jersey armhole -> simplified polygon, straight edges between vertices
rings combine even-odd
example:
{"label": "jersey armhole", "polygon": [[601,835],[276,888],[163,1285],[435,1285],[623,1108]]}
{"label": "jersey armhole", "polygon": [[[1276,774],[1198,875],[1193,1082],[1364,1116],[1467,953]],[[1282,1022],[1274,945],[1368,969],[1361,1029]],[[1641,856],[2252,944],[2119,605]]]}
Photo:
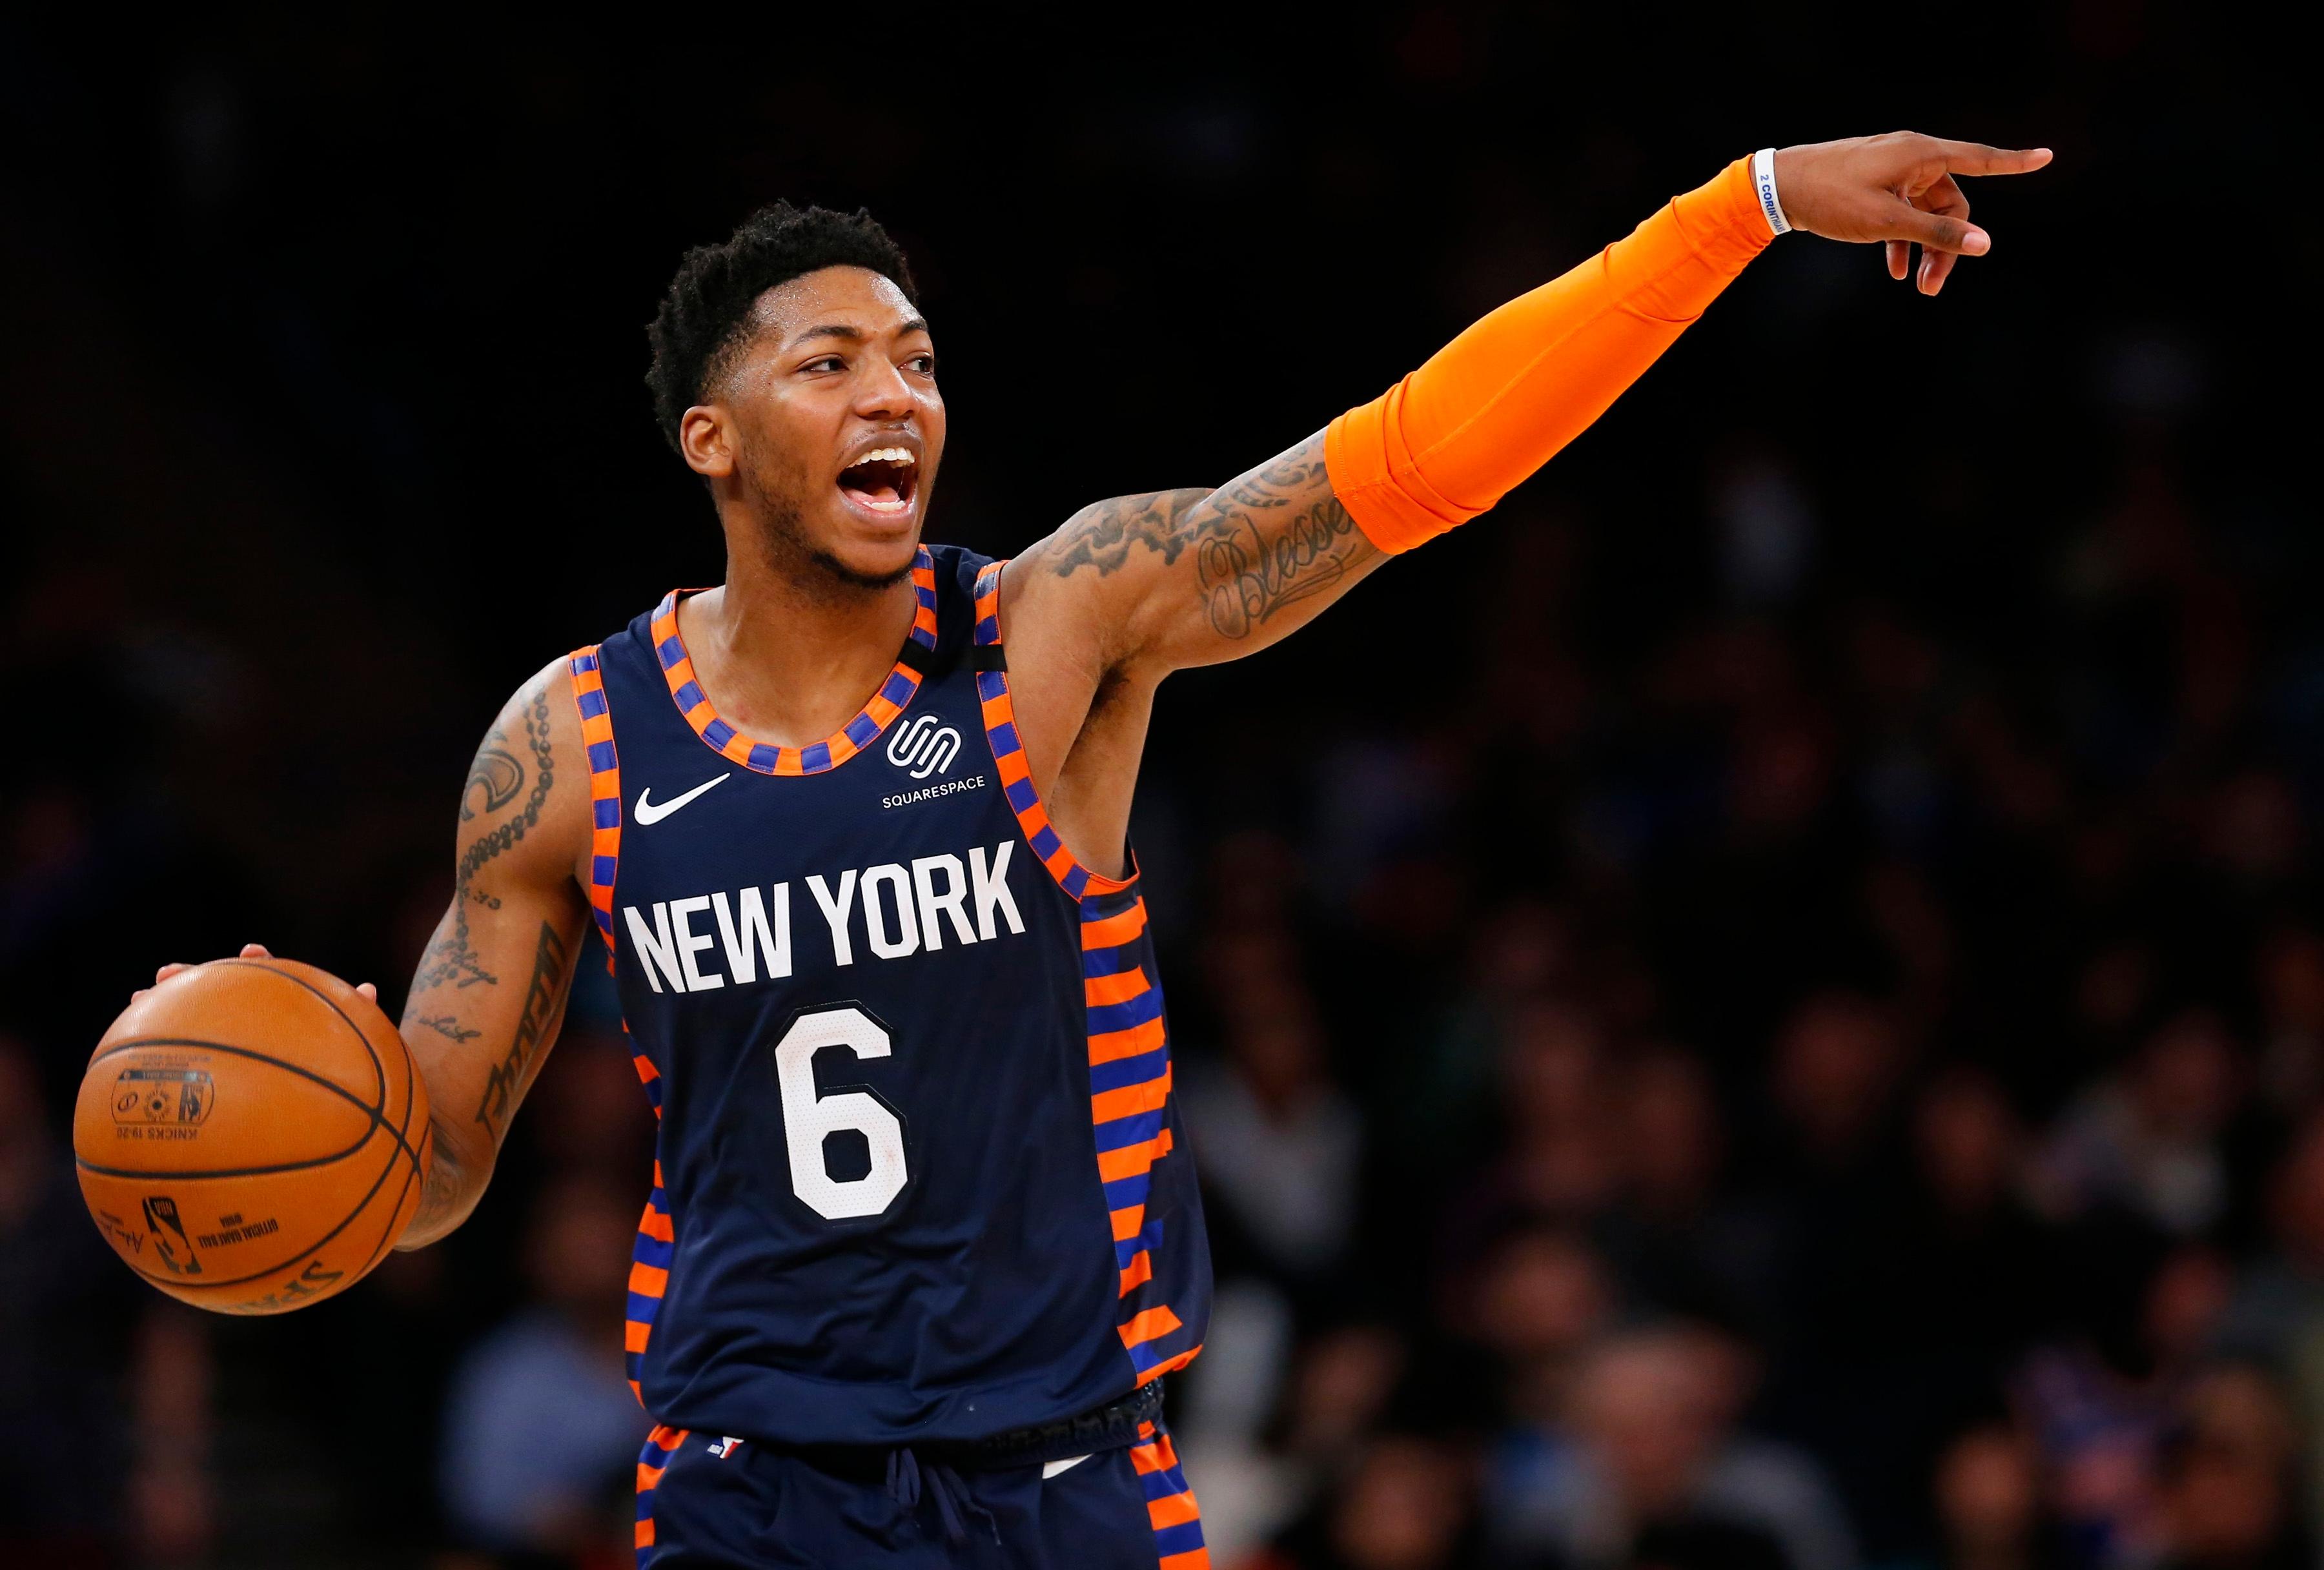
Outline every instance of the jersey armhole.
{"label": "jersey armhole", "polygon": [[613,898],[618,866],[622,817],[619,764],[601,666],[601,644],[576,650],[568,660],[571,686],[590,770],[592,823],[591,858],[586,896],[607,952],[607,968],[612,973],[615,943]]}
{"label": "jersey armhole", "polygon": [[[1074,899],[1122,892],[1135,888],[1139,875],[1133,850],[1124,878],[1111,878],[1090,870],[1074,857],[1055,829],[1030,777],[1028,763],[1016,724],[1005,660],[987,669],[980,661],[974,674],[983,725],[1003,790],[1029,848],[1065,893]],[[980,569],[975,582],[973,644],[979,648],[1001,649],[999,597],[1004,559],[989,562]]]}

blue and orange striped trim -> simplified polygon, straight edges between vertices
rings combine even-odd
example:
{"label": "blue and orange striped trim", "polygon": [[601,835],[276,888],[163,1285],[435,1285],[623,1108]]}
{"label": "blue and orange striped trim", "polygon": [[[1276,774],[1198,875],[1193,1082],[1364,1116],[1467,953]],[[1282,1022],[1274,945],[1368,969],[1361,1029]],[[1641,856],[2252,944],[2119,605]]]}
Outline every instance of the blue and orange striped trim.
{"label": "blue and orange striped trim", "polygon": [[586,896],[606,948],[610,973],[615,937],[613,913],[613,888],[617,873],[622,822],[620,772],[608,701],[604,691],[599,647],[594,645],[574,651],[567,663],[589,767],[592,811],[591,868]]}
{"label": "blue and orange striped trim", "polygon": [[1175,1141],[1166,1118],[1173,1083],[1161,993],[1154,972],[1144,904],[1133,888],[1081,897],[1081,935],[1093,1122],[1098,1171],[1111,1220],[1119,1278],[1119,1334],[1141,1384],[1189,1362],[1200,1349],[1154,1280],[1153,1251],[1161,1242],[1162,1223],[1146,1216],[1154,1165],[1172,1153]]}
{"label": "blue and orange striped trim", "polygon": [[[609,972],[613,969],[613,891],[617,874],[622,823],[619,766],[597,646],[575,651],[568,663],[591,772],[593,830],[589,901],[607,948]],[[657,1150],[651,1192],[642,1213],[633,1246],[624,1332],[627,1374],[633,1393],[642,1404],[640,1371],[656,1312],[666,1290],[668,1272],[674,1251],[674,1234]],[[659,1067],[632,1041],[629,1050],[659,1126],[662,1113],[662,1087]],[[622,1026],[625,1040],[631,1036],[625,1020]]]}
{"label": "blue and orange striped trim", "polygon": [[[871,745],[916,694],[922,679],[920,671],[899,659],[877,693],[849,723],[825,740],[799,749],[756,742],[720,716],[698,681],[678,624],[678,591],[673,590],[655,607],[650,623],[654,651],[678,710],[706,744],[729,761],[764,774],[782,776],[813,775],[835,768]],[[909,642],[932,653],[937,634],[936,585],[933,559],[923,545],[910,571],[918,600]]]}
{"label": "blue and orange striped trim", "polygon": [[690,1436],[690,1431],[659,1425],[652,1429],[641,1451],[635,1473],[635,1514],[634,1544],[639,1567],[646,1566],[656,1540],[652,1500],[670,1459]]}
{"label": "blue and orange striped trim", "polygon": [[1198,1503],[1186,1481],[1169,1436],[1151,1422],[1140,1423],[1139,1442],[1129,1452],[1144,1492],[1160,1570],[1209,1570],[1210,1562],[1202,1530]]}
{"label": "blue and orange striped trim", "polygon": [[[1137,880],[1134,867],[1129,879],[1111,879],[1086,870],[1071,854],[1055,830],[1030,777],[1029,766],[1016,726],[1007,673],[1003,670],[981,670],[975,674],[983,719],[1005,792],[1029,847],[1067,894],[1078,900],[1086,892],[1115,892],[1131,888]],[[976,579],[974,642],[981,647],[1001,644],[998,605],[1002,562],[990,562]]]}
{"label": "blue and orange striped trim", "polygon": [[[674,1255],[674,1223],[669,1210],[659,1159],[659,1131],[663,1112],[663,1085],[659,1070],[649,1056],[630,1040],[633,1066],[641,1080],[656,1119],[656,1149],[652,1170],[652,1186],[633,1241],[632,1267],[627,1285],[624,1332],[625,1371],[633,1393],[643,1406],[641,1381],[643,1360],[657,1313],[667,1290],[668,1277]],[[626,1041],[631,1036],[625,1020],[622,1026]]]}
{"label": "blue and orange striped trim", "polygon": [[[641,1382],[643,1361],[658,1311],[667,1292],[669,1273],[674,1255],[674,1229],[658,1153],[653,1163],[653,1185],[641,1218],[633,1244],[632,1267],[628,1279],[624,1329],[625,1372],[633,1394],[643,1407]],[[659,1114],[659,1096],[654,1098],[658,1121]]]}
{"label": "blue and orange striped trim", "polygon": [[[1175,1148],[1167,1113],[1173,1081],[1162,996],[1134,865],[1128,879],[1106,878],[1082,866],[1056,834],[1033,783],[1015,721],[1007,673],[995,670],[976,672],[983,720],[1004,789],[1027,843],[1057,884],[1079,907],[1093,1121],[1097,1168],[1111,1221],[1119,1279],[1118,1332],[1141,1385],[1190,1362],[1201,1349],[1154,1280],[1153,1251],[1161,1242],[1162,1223],[1146,1216],[1154,1166]],[[1001,644],[998,600],[1001,562],[983,568],[975,584],[977,644]]]}

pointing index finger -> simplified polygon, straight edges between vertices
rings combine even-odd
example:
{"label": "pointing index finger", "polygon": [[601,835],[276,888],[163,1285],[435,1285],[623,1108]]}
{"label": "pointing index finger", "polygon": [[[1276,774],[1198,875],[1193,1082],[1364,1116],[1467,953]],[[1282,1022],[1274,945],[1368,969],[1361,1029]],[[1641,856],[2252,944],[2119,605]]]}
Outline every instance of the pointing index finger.
{"label": "pointing index finger", "polygon": [[1938,149],[1948,172],[1975,176],[2015,174],[2034,171],[2050,162],[2053,154],[2049,148],[2013,150],[1962,142],[1939,141]]}

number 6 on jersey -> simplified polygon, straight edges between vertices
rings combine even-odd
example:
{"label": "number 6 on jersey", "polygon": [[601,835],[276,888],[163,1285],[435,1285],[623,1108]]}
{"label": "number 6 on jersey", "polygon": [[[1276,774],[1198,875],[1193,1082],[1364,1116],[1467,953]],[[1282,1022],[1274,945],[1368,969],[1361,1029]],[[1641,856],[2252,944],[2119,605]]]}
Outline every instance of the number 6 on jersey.
{"label": "number 6 on jersey", "polygon": [[[908,1181],[901,1120],[874,1094],[860,1089],[817,1096],[813,1065],[817,1051],[844,1047],[863,1060],[890,1056],[890,1039],[885,1028],[859,1007],[848,1005],[798,1015],[776,1046],[775,1056],[792,1183],[798,1197],[827,1220],[870,1217],[884,1212]],[[829,1135],[848,1130],[861,1133],[869,1146],[870,1169],[862,1178],[833,1179],[825,1167],[825,1146]]]}

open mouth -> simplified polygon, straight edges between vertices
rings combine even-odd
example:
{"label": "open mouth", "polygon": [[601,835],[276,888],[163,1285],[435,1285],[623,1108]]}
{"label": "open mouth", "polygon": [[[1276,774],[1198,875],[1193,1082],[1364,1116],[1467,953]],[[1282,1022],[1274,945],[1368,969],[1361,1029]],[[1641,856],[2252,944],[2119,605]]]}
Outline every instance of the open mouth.
{"label": "open mouth", "polygon": [[841,473],[837,485],[847,498],[871,513],[895,515],[908,511],[918,481],[918,458],[905,448],[890,447],[870,451]]}

